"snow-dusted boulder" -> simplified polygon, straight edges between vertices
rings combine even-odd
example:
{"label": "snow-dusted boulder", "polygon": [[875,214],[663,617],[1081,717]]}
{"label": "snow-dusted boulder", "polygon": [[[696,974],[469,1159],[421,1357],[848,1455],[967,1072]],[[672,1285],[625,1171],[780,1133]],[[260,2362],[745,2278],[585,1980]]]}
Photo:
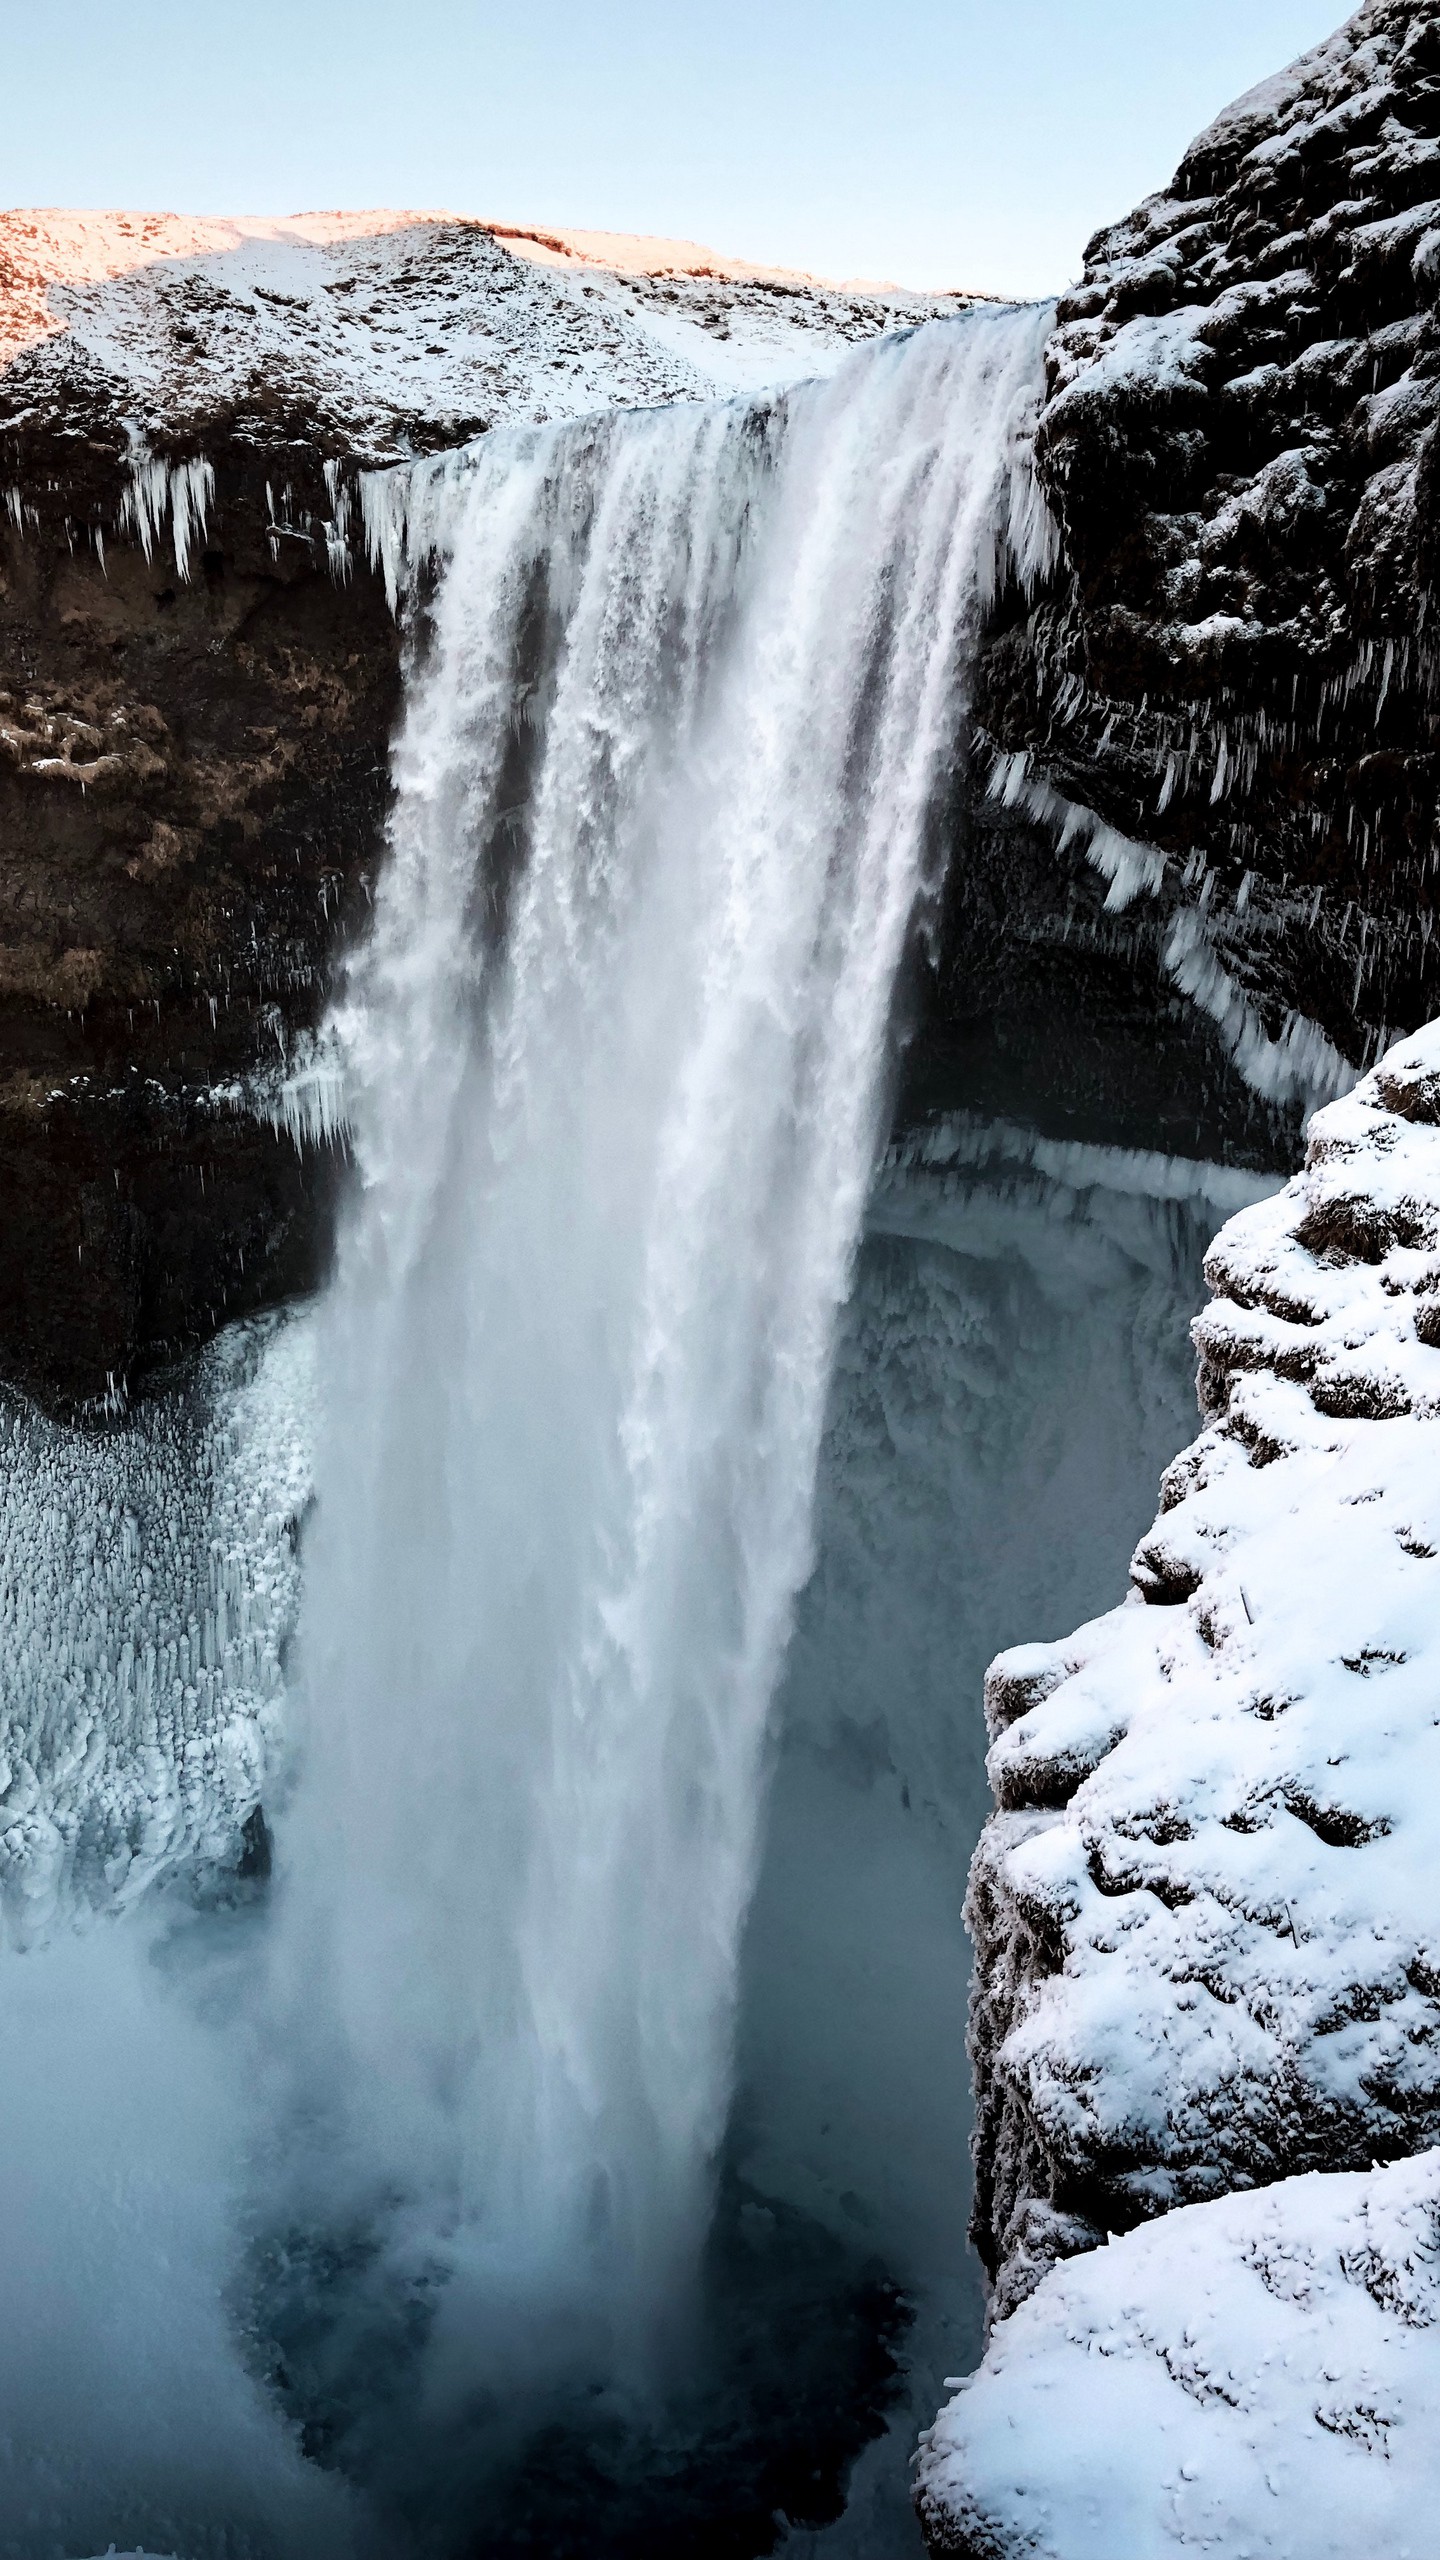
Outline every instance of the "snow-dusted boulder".
{"label": "snow-dusted boulder", "polygon": [[1355,2168],[1440,2140],[1440,1384],[1440,1026],[1397,1046],[1353,1094],[1314,1116],[1306,1168],[1281,1194],[1229,1221],[1206,1261],[1214,1299],[1195,1326],[1208,1428],[1166,1473],[1157,1523],[1135,1552],[1128,1602],[1062,1642],[1001,1656],[986,1684],[997,1805],[974,1862],[969,1906],[978,1954],[971,2029],[978,2103],[976,2234],[1007,2308],[1049,2258],[1170,2207],[1310,2168]]}
{"label": "snow-dusted boulder", "polygon": [[984,2560],[1156,2560],[1173,2551],[1206,2552],[1238,2560],[1422,2560],[1433,2551],[1440,2478],[1440,2154],[1435,2153],[1369,2173],[1305,2176],[1175,2213],[1061,2268],[998,2329],[983,2368],[945,2409],[921,2446],[916,2496],[932,2552]]}

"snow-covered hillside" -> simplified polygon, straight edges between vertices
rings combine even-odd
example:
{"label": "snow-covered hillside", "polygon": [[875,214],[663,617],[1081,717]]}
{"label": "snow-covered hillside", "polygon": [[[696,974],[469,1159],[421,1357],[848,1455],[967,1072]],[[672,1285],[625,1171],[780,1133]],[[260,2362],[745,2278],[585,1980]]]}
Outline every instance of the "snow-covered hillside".
{"label": "snow-covered hillside", "polygon": [[240,411],[344,442],[356,461],[379,461],[457,441],[503,419],[559,419],[611,406],[713,396],[828,371],[851,343],[964,304],[967,297],[912,294],[899,287],[835,284],[718,255],[691,243],[495,226],[461,215],[383,210],[218,221],[163,214],[18,211],[0,215],[0,428],[48,401],[88,396],[148,437],[169,438]]}

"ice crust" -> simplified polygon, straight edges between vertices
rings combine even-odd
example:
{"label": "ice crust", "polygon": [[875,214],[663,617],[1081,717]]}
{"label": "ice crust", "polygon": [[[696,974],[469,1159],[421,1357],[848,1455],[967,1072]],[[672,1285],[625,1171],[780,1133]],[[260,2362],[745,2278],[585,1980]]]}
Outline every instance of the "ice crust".
{"label": "ice crust", "polygon": [[0,1937],[31,1945],[61,1918],[126,1904],[176,1865],[235,1858],[239,1829],[254,1808],[280,1727],[283,1650],[298,1596],[297,1523],[310,1492],[311,1325],[300,1318],[233,1327],[207,1352],[191,1382],[105,1429],[61,1426],[7,1393],[0,1413]]}
{"label": "ice crust", "polygon": [[1364,2174],[1298,2176],[1256,2193],[1187,2208],[1062,2267],[999,2328],[982,2371],[948,2405],[921,2445],[918,2500],[932,2551],[1046,2560],[1155,2560],[1172,2551],[1223,2553],[1225,2560],[1356,2560],[1361,2553],[1416,2560],[1431,2550],[1440,2453],[1433,2417],[1440,2394],[1440,2152]]}
{"label": "ice crust", "polygon": [[994,1814],[974,1858],[968,1908],[976,1949],[977,2238],[996,2275],[992,2348],[972,2390],[944,2416],[923,2459],[922,2509],[934,2549],[1124,2559],[1180,2546],[1311,2559],[1411,2543],[1436,2459],[1415,2415],[1435,2394],[1437,2159],[1381,2168],[1440,2140],[1440,1604],[1440,1024],[1393,1047],[1352,1093],[1313,1116],[1304,1172],[1224,1226],[1205,1262],[1213,1298],[1194,1326],[1206,1429],[1165,1474],[1158,1520],[1136,1549],[1127,1601],[1066,1639],[1002,1653],[985,1684]]}

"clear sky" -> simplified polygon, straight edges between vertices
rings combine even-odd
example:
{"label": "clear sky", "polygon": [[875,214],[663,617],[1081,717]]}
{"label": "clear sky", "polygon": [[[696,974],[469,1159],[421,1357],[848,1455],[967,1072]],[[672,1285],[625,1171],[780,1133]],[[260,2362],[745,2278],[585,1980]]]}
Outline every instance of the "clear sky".
{"label": "clear sky", "polygon": [[722,6],[662,0],[168,0],[0,0],[0,184],[12,204],[143,207],[214,213],[394,205],[441,206],[529,224],[552,222],[687,236],[733,252],[824,271],[1033,294],[1057,288],[1076,272],[1088,233],[1167,179],[1187,141],[1227,100],[1325,35],[1345,15],[1344,0],[729,0]]}

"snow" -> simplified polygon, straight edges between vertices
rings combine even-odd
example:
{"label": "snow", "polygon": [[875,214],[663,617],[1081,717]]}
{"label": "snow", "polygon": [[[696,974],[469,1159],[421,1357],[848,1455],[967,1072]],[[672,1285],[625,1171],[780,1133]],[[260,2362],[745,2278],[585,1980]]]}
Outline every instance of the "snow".
{"label": "snow", "polygon": [[203,221],[161,214],[13,212],[0,217],[0,385],[15,416],[44,410],[63,386],[88,385],[138,437],[179,437],[228,409],[340,444],[356,461],[386,461],[461,438],[499,420],[559,420],[603,408],[745,391],[830,371],[852,342],[962,306],[969,297],[925,295],[890,286],[840,285],[728,258],[690,244],[589,233],[532,233],[452,214],[388,211]]}
{"label": "snow", "polygon": [[1030,2555],[1032,2560],[1156,2560],[1169,2551],[1213,2552],[1229,2560],[1354,2560],[1360,2552],[1417,2560],[1433,2548],[1433,2508],[1440,2491],[1440,2153],[1363,2174],[1301,2176],[1262,2191],[1184,2210],[1062,2267],[998,2331],[981,2372],[951,2401],[921,2445],[918,2495],[933,2549]]}

